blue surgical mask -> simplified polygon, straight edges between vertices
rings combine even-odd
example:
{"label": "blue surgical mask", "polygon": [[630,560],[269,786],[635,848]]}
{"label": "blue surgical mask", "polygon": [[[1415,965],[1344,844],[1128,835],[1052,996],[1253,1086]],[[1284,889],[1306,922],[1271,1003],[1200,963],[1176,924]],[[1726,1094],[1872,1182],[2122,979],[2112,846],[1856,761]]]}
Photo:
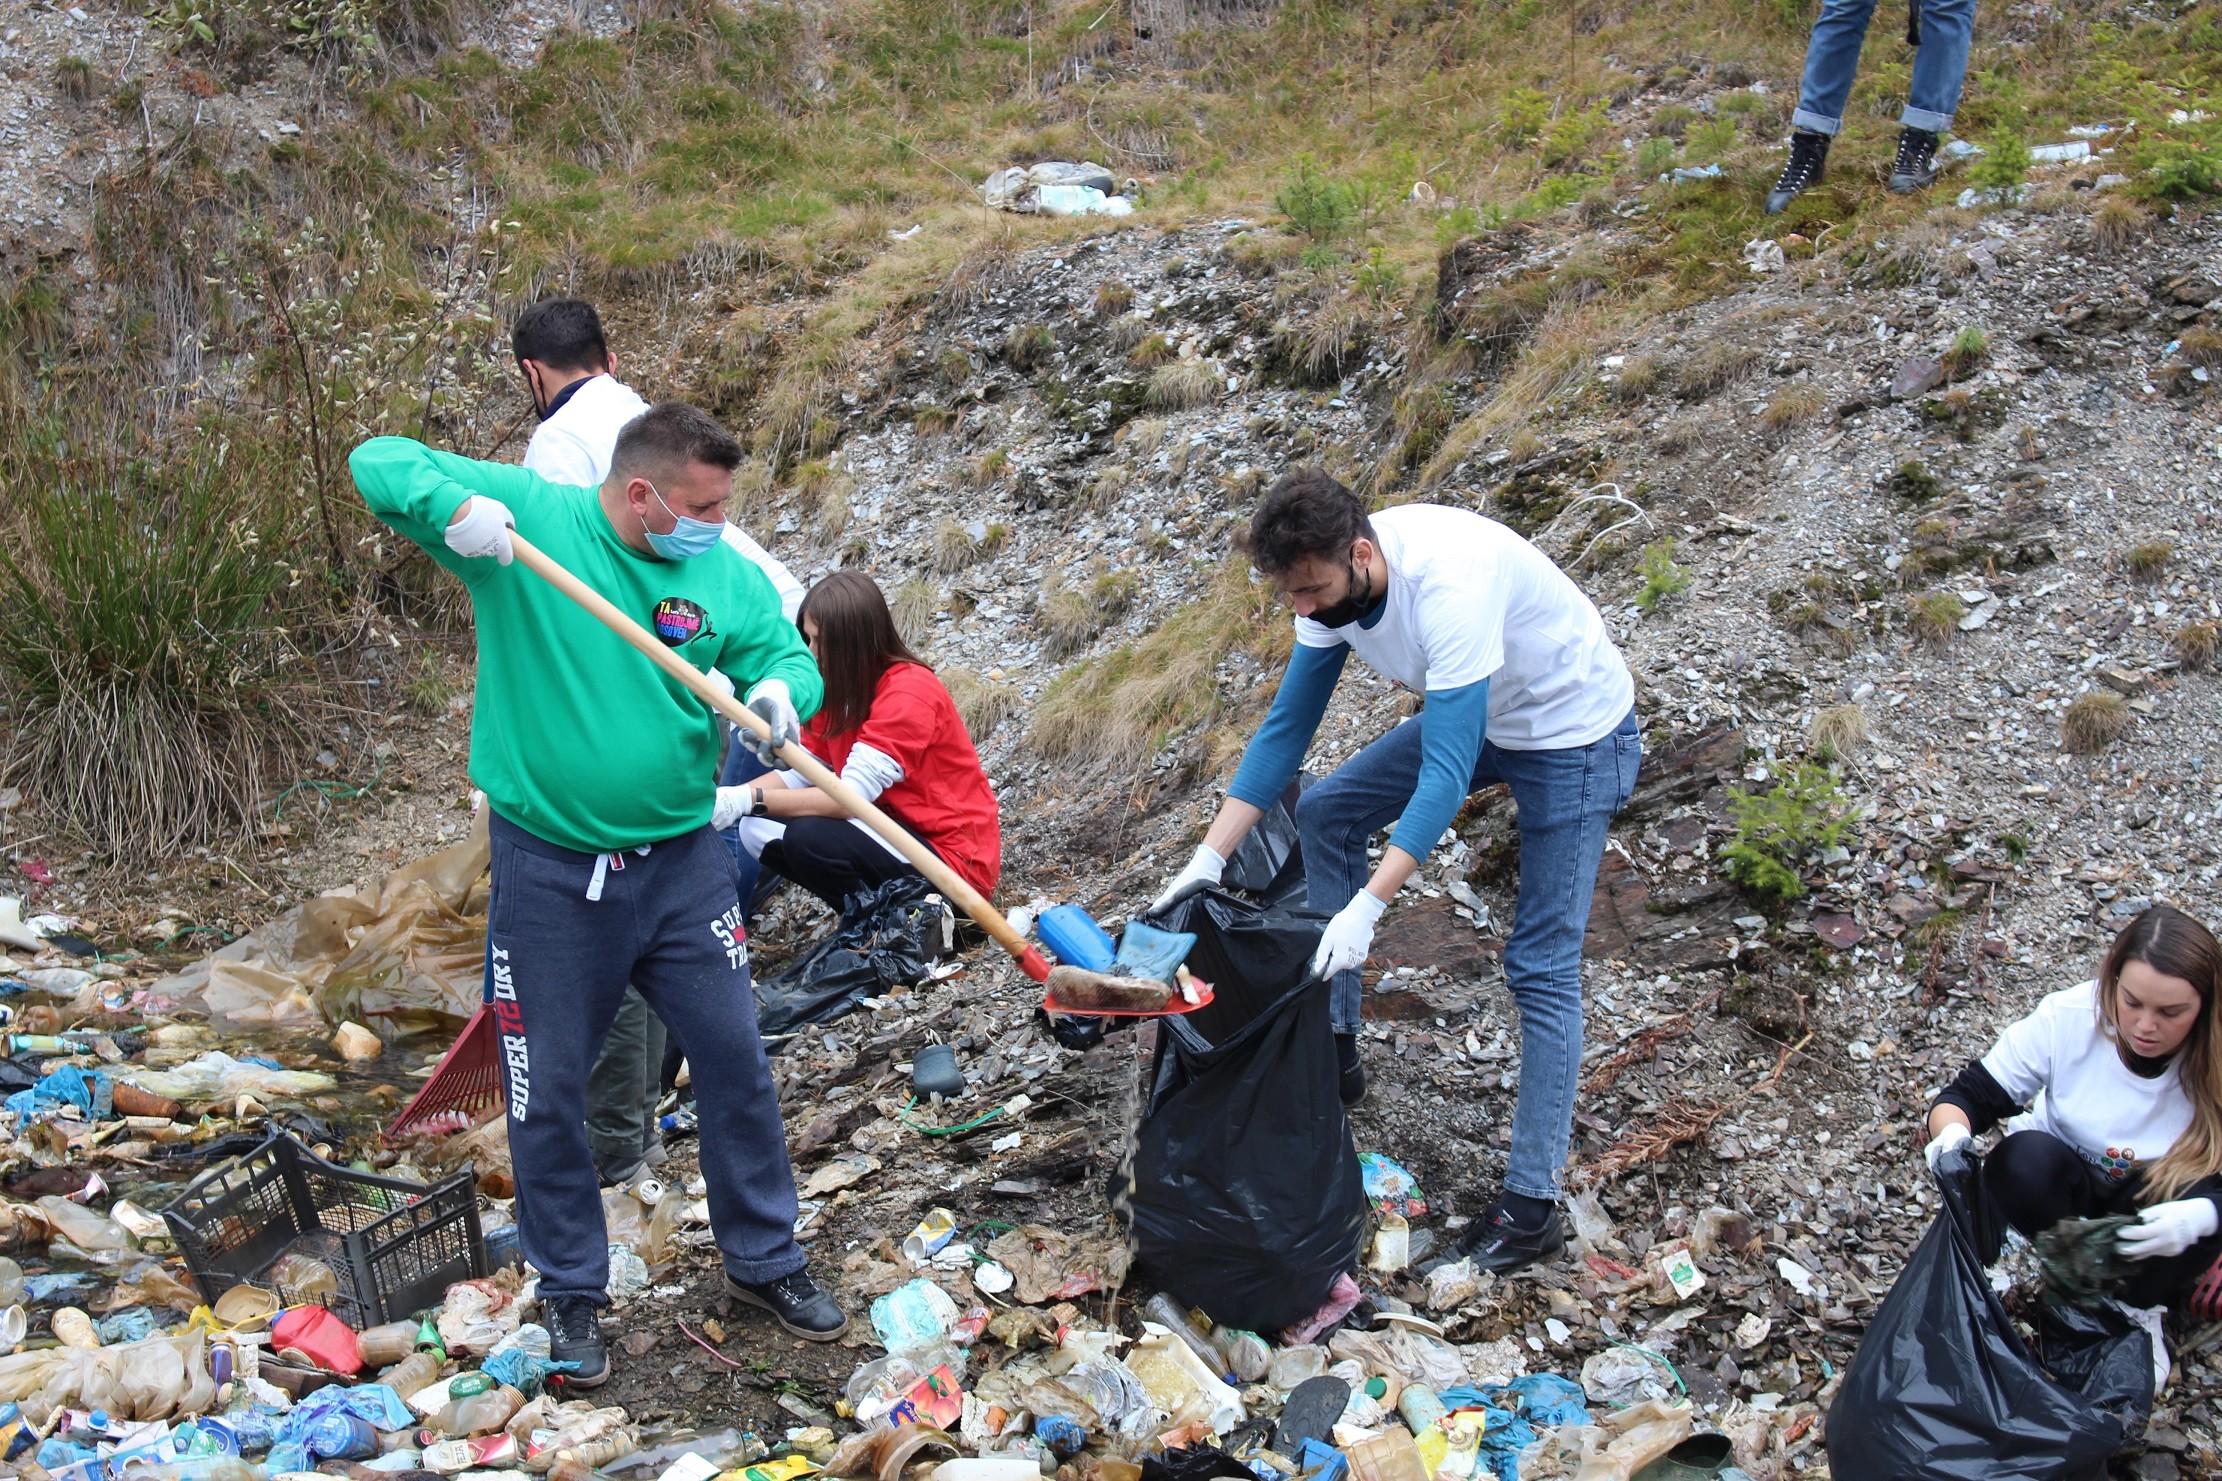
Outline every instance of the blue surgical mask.
{"label": "blue surgical mask", "polygon": [[671,509],[651,481],[651,490],[658,502],[675,519],[675,527],[670,533],[660,533],[644,525],[644,533],[654,553],[667,561],[683,561],[705,553],[717,545],[722,537],[724,521],[708,522],[681,516]]}

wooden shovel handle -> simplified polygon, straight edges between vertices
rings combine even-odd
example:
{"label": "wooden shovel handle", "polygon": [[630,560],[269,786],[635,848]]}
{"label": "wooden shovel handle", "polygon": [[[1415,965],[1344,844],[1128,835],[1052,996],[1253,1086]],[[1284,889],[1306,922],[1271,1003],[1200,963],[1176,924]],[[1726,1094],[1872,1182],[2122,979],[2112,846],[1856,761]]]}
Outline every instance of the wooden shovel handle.
{"label": "wooden shovel handle", "polygon": [[[893,846],[926,880],[985,930],[1037,981],[1046,981],[1050,965],[1037,949],[1028,944],[1000,912],[912,834],[796,742],[778,747],[777,757]],[[770,727],[736,697],[726,695],[706,677],[632,619],[513,529],[509,534],[515,558],[577,603],[725,718],[766,740]]]}

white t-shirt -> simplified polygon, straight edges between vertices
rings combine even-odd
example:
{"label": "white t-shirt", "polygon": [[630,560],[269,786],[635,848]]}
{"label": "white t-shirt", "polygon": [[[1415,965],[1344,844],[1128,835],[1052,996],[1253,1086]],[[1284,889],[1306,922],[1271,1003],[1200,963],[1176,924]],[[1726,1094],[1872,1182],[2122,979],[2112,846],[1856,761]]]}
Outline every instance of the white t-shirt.
{"label": "white t-shirt", "polygon": [[[607,476],[621,428],[647,409],[648,403],[614,376],[603,374],[581,382],[564,403],[535,430],[528,444],[522,466],[554,483],[598,488]],[[784,565],[730,520],[724,526],[723,541],[764,571],[779,594],[785,620],[794,621],[804,596],[804,588]]]}
{"label": "white t-shirt", "polygon": [[1491,680],[1486,740],[1506,750],[1542,750],[1587,746],[1609,735],[1633,707],[1633,680],[1596,607],[1548,557],[1509,528],[1479,515],[1450,507],[1415,504],[1390,508],[1370,516],[1390,572],[1386,608],[1370,630],[1358,624],[1333,629],[1302,617],[1295,624],[1297,641],[1321,649],[1344,643],[1382,676],[1416,693],[1455,689]]}
{"label": "white t-shirt", "polygon": [[2031,1014],[2008,1027],[1981,1063],[2014,1102],[2031,1108],[2006,1122],[2007,1131],[2042,1130],[2062,1139],[2113,1181],[2160,1160],[2192,1123],[2192,1110],[2173,1059],[2161,1075],[2148,1079],[2131,1072],[2098,1020],[2096,980],[2046,995]]}

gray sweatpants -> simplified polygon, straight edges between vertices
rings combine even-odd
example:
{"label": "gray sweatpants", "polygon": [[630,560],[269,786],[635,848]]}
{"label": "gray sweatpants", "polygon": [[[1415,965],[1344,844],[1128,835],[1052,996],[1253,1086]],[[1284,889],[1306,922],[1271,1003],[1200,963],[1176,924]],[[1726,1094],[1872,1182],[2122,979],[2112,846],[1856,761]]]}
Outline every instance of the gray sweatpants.
{"label": "gray sweatpants", "polygon": [[642,1169],[659,1140],[654,1109],[660,1097],[660,1081],[667,1031],[636,989],[627,988],[589,1077],[587,1091],[587,1131],[599,1178],[606,1183],[621,1183]]}
{"label": "gray sweatpants", "polygon": [[801,1269],[806,1258],[792,1235],[796,1197],[776,1096],[756,1025],[734,867],[724,842],[706,827],[637,851],[598,856],[552,845],[497,814],[491,819],[492,883],[489,937],[495,1014],[507,1080],[510,1148],[517,1185],[516,1213],[523,1253],[542,1274],[541,1297],[606,1296],[607,1246],[597,1177],[585,1127],[586,1077],[629,983],[637,988],[695,1066],[700,1155],[715,1236],[728,1274],[758,1284]]}

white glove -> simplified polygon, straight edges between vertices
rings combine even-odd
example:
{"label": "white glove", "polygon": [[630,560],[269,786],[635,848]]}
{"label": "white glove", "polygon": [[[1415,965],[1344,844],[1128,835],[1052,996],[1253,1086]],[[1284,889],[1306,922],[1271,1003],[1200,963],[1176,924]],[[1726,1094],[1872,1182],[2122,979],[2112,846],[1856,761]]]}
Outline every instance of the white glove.
{"label": "white glove", "polygon": [[1324,931],[1311,965],[1314,978],[1326,978],[1343,971],[1360,967],[1369,955],[1375,925],[1388,905],[1369,890],[1361,888],[1348,904],[1331,919]]}
{"label": "white glove", "polygon": [[2138,1260],[2179,1255],[2217,1230],[2217,1208],[2210,1198],[2198,1197],[2154,1205],[2143,1210],[2138,1223],[2123,1228],[2117,1235],[2117,1243],[2128,1258]]}
{"label": "white glove", "polygon": [[721,670],[714,667],[705,672],[705,678],[728,699],[734,698],[736,694],[735,681]]}
{"label": "white glove", "polygon": [[1226,860],[1207,845],[1199,844],[1187,865],[1171,880],[1145,913],[1151,915],[1161,913],[1191,895],[1221,882]]}
{"label": "white glove", "polygon": [[752,812],[753,794],[759,787],[755,784],[716,787],[711,824],[713,830],[721,833],[729,830]]}
{"label": "white glove", "polygon": [[484,495],[472,495],[466,514],[446,526],[444,533],[446,545],[464,557],[494,557],[500,565],[507,566],[514,558],[509,532],[515,524],[511,511],[499,501]]}
{"label": "white glove", "polygon": [[1924,1148],[1924,1157],[1932,1173],[1941,1174],[1941,1162],[1947,1154],[1971,1141],[1972,1133],[1967,1125],[1953,1121]]}
{"label": "white glove", "polygon": [[747,696],[746,705],[771,729],[768,741],[751,729],[743,728],[739,736],[742,744],[765,766],[780,765],[776,752],[779,746],[793,743],[799,738],[801,723],[785,681],[767,678],[754,686]]}

